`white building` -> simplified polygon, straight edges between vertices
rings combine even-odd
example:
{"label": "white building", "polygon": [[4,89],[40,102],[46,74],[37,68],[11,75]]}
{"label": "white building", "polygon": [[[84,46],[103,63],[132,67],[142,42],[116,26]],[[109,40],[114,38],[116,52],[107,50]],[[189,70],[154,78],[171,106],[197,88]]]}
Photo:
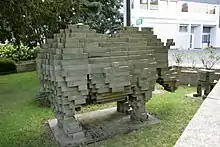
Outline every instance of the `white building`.
{"label": "white building", "polygon": [[[200,49],[209,45],[220,49],[220,29],[219,18],[220,14],[219,7],[220,0],[186,0],[182,1],[174,0],[131,0],[131,26],[148,27],[152,27],[154,30],[154,32],[165,44],[167,39],[174,39],[175,45],[171,48],[188,49]],[[124,21],[126,21],[126,15],[124,15]]]}

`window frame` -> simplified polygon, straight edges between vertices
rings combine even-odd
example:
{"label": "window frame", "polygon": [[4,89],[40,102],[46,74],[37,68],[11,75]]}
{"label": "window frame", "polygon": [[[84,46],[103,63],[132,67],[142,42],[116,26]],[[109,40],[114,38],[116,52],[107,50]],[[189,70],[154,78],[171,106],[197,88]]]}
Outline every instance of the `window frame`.
{"label": "window frame", "polygon": [[[188,33],[189,29],[188,27],[190,26],[186,24],[180,24],[179,27],[179,32],[182,33]],[[183,28],[185,29],[180,29]]]}

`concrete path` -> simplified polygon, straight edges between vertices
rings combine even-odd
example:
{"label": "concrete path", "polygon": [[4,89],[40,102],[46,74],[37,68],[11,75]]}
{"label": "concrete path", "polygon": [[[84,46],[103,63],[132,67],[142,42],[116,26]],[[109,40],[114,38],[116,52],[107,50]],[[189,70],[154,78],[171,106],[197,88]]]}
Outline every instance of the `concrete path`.
{"label": "concrete path", "polygon": [[186,128],[183,133],[174,146],[175,147],[220,147],[220,80],[200,107]]}
{"label": "concrete path", "polygon": [[[169,61],[169,65],[171,66],[176,64],[175,63],[173,56],[176,52],[182,52],[186,54],[186,58],[185,56],[184,61],[182,65],[180,66],[185,66],[192,67],[192,61],[191,57],[193,57],[195,61],[196,65],[196,67],[203,67],[203,66],[200,59],[199,60],[199,55],[201,52],[202,51],[198,49],[196,50],[174,50],[170,49],[169,52],[168,57]],[[214,67],[214,68],[219,69],[220,69],[220,62],[218,62]],[[220,55],[220,49],[216,49],[216,53],[219,57]]]}

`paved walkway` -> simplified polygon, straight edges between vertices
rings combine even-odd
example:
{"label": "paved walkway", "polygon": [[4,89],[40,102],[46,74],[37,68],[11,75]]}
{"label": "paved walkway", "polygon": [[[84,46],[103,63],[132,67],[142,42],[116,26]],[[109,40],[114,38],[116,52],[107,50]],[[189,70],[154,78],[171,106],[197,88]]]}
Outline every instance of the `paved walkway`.
{"label": "paved walkway", "polygon": [[220,80],[200,107],[186,128],[183,133],[174,146],[175,147],[220,147]]}
{"label": "paved walkway", "polygon": [[[190,57],[193,57],[195,61],[196,65],[196,67],[203,67],[203,66],[200,59],[199,60],[199,55],[201,52],[201,50],[175,50],[170,49],[169,52],[168,56],[169,62],[169,64],[170,66],[175,65],[175,62],[173,57],[174,53],[179,52],[184,52],[186,54],[186,58],[185,56],[184,61],[182,65],[180,66],[185,66],[192,67],[192,58]],[[220,62],[218,62],[214,67],[214,68],[219,69],[220,69]],[[219,57],[220,55],[220,49],[216,49],[216,53]]]}

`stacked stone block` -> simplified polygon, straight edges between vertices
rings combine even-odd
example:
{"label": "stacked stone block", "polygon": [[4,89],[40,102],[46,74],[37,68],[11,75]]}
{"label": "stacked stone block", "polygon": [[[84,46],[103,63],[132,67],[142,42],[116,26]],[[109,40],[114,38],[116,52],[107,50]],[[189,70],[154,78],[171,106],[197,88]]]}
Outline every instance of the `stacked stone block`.
{"label": "stacked stone block", "polygon": [[[215,82],[215,75],[214,77],[215,72],[214,70],[200,69],[199,71],[198,69],[197,77],[198,75],[197,91],[195,94],[193,94],[194,97],[198,97],[202,96],[204,100],[212,90],[217,82],[216,80]],[[202,92],[202,87],[204,87],[204,95]]]}
{"label": "stacked stone block", "polygon": [[171,81],[176,81],[174,74],[168,68],[168,50],[170,43],[163,47],[163,43],[153,34],[152,30],[148,28],[143,28],[141,32],[136,28],[129,27],[110,37],[107,35],[97,33],[86,25],[71,25],[66,29],[62,30],[57,34],[55,34],[53,39],[47,39],[38,55],[37,62],[37,70],[41,83],[41,88],[50,93],[50,99],[55,116],[57,118],[59,127],[63,129],[64,133],[69,137],[71,137],[77,142],[83,142],[85,135],[81,126],[76,120],[74,116],[80,109],[83,104],[117,101],[117,110],[121,112],[125,112],[132,107],[131,118],[139,121],[146,120],[148,116],[145,109],[145,104],[152,96],[156,81],[158,77],[163,80],[162,84],[166,83],[166,76]]}

